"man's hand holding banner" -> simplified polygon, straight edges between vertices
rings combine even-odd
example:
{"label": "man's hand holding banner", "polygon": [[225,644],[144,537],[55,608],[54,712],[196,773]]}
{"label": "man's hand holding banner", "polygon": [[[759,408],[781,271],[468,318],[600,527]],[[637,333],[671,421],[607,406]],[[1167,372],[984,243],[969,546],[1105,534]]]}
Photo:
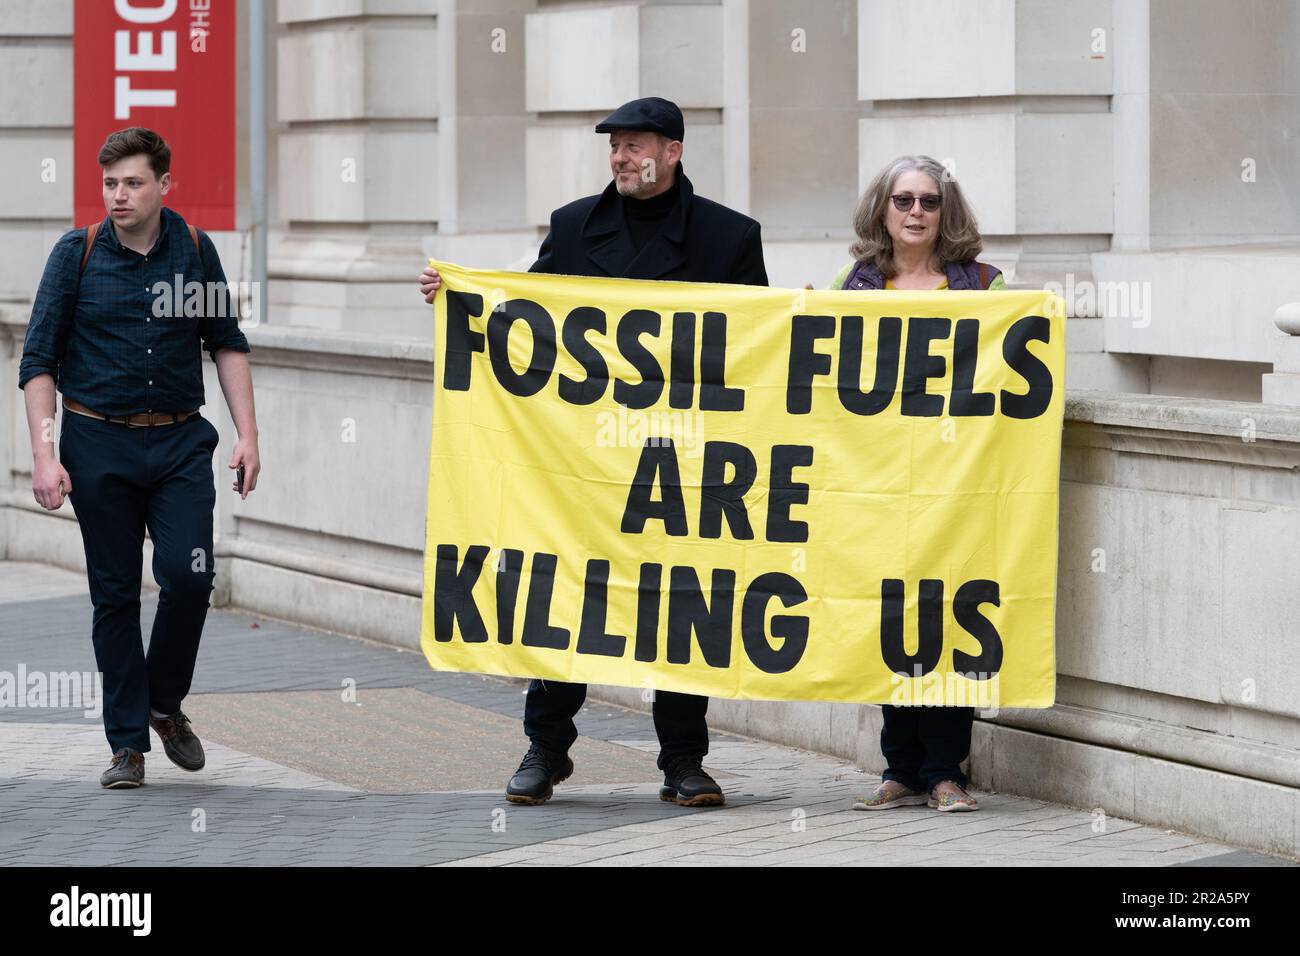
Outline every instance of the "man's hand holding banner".
{"label": "man's hand holding banner", "polygon": [[1059,459],[1064,400],[1064,313],[1059,299],[1047,292],[823,292],[726,285],[561,277],[473,270],[435,261],[444,283],[435,301],[436,372],[425,554],[422,647],[434,668],[679,691],[716,697],[1045,708],[1053,703]]}

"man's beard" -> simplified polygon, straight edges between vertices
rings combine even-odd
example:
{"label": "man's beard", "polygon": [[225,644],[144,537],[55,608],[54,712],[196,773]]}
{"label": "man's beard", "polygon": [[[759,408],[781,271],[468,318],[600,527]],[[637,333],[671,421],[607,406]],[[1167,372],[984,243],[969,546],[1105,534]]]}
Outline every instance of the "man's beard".
{"label": "man's beard", "polygon": [[652,191],[656,185],[656,181],[644,179],[640,170],[632,170],[634,177],[629,183],[617,175],[615,179],[615,186],[620,195],[630,198],[639,198]]}

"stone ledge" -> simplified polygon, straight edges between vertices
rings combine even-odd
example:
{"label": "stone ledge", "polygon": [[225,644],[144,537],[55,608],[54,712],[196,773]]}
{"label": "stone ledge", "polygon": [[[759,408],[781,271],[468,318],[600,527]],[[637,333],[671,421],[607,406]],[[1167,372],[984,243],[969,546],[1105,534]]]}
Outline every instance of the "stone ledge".
{"label": "stone ledge", "polygon": [[[1244,417],[1253,420],[1256,439],[1300,444],[1300,407],[1144,394],[1085,390],[1066,391],[1065,419],[1071,422],[1222,436],[1240,436]],[[430,379],[436,350],[432,338],[388,336],[270,324],[244,329],[254,350],[277,351],[308,355],[382,360],[371,367],[388,378],[403,370],[418,379]],[[31,309],[25,304],[0,305],[0,332],[20,340]],[[382,364],[383,360],[395,360],[404,364],[396,369]],[[255,351],[254,365],[260,360]]]}
{"label": "stone ledge", "polygon": [[1254,420],[1256,438],[1300,443],[1300,407],[1154,395],[1081,390],[1067,393],[1065,415],[1067,421],[1171,431],[1236,436],[1241,433],[1243,416]]}
{"label": "stone ledge", "polygon": [[261,325],[244,331],[250,345],[255,349],[282,350],[303,353],[384,359],[433,364],[434,359],[434,344],[431,338],[377,336],[353,332],[314,329],[292,326]]}

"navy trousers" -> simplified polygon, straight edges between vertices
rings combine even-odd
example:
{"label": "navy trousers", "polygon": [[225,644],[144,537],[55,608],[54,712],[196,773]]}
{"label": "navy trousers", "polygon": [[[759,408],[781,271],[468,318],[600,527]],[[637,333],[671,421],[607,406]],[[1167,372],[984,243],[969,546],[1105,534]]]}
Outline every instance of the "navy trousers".
{"label": "navy trousers", "polygon": [[883,705],[883,726],[881,736],[881,748],[888,765],[881,779],[898,781],[911,789],[928,791],[943,780],[951,780],[964,789],[968,781],[958,765],[969,756],[975,708],[918,706],[906,707]]}
{"label": "navy trousers", "polygon": [[[215,427],[201,416],[159,427],[129,427],[65,411],[60,436],[60,458],[72,481],[70,500],[82,532],[93,611],[92,643],[103,681],[105,733],[114,752],[127,746],[143,753],[151,750],[148,722],[150,708],[167,715],[176,712],[189,690],[214,580],[213,513],[216,498],[211,459],[219,441]],[[154,545],[153,575],[161,590],[147,653],[142,645],[140,594],[145,529]]]}
{"label": "navy trousers", "polygon": [[[581,708],[587,692],[587,684],[533,680],[530,684],[525,703],[524,731],[533,744],[556,753],[566,753],[578,737],[573,718]],[[661,770],[666,770],[671,761],[679,757],[704,757],[708,754],[709,744],[706,716],[708,697],[656,690],[653,706],[653,718],[661,749],[657,764]]]}

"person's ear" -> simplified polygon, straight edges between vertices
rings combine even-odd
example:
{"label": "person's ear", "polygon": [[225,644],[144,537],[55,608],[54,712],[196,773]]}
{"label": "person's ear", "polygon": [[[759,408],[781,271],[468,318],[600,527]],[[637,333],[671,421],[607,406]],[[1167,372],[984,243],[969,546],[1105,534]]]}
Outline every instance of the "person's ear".
{"label": "person's ear", "polygon": [[166,172],[159,180],[160,186],[160,194],[165,196],[169,192],[171,185],[171,181],[170,172]]}

